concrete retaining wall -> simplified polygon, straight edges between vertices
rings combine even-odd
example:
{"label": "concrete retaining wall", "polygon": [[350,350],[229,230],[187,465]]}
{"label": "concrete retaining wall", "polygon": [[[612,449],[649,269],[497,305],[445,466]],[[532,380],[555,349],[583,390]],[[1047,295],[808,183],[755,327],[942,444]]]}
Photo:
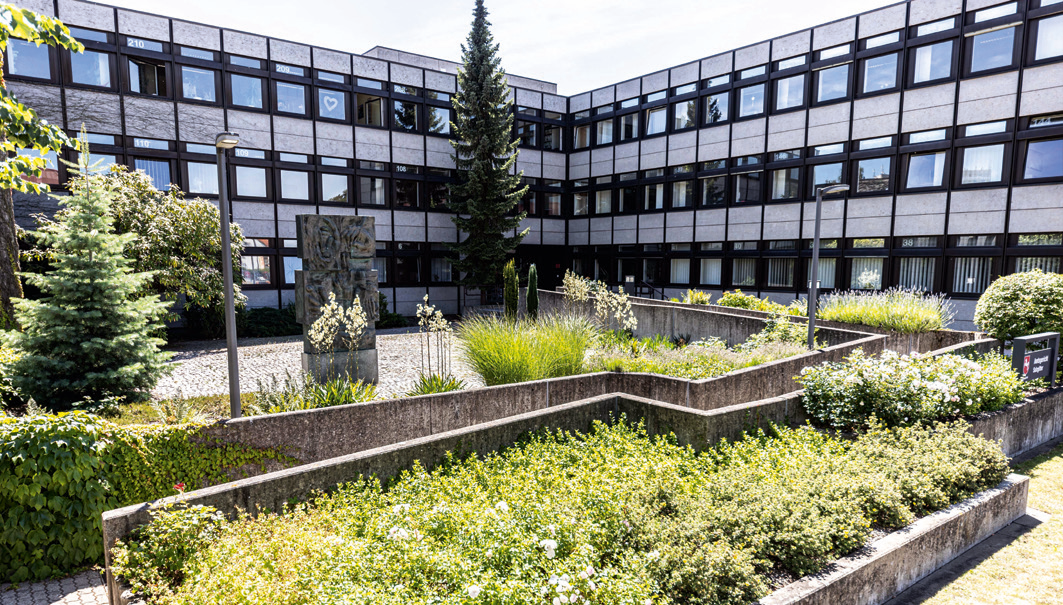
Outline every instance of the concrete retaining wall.
{"label": "concrete retaining wall", "polygon": [[1051,391],[1039,394],[1023,401],[1006,407],[998,411],[980,414],[971,418],[971,433],[983,436],[988,439],[1001,440],[1003,452],[1010,457],[1016,457],[1052,440],[1063,436],[1063,388],[1058,388]]}

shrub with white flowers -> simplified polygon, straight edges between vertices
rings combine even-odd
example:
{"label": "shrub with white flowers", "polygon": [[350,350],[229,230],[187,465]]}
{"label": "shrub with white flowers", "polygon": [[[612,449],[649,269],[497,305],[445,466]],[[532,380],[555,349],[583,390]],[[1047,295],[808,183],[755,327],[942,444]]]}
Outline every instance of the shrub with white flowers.
{"label": "shrub with white flowers", "polygon": [[819,422],[835,428],[864,428],[877,421],[890,426],[909,425],[997,410],[1022,399],[1024,387],[1007,359],[997,354],[988,354],[976,359],[953,355],[932,356],[915,354],[901,355],[892,351],[885,351],[878,357],[869,357],[859,350],[842,362],[804,368],[798,380],[806,390],[803,398],[805,410]]}

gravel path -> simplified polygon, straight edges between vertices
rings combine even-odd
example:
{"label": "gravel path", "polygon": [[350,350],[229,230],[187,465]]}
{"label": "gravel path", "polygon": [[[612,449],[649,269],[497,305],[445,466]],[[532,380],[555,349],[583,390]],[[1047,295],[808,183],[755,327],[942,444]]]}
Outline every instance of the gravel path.
{"label": "gravel path", "polygon": [[[187,397],[228,393],[227,360],[224,340],[181,343],[168,349],[175,353],[172,362],[175,367],[173,373],[161,379],[153,394],[160,398],[170,398],[180,393]],[[301,373],[300,360],[303,339],[299,336],[265,339],[243,339],[238,342],[241,392],[257,392],[259,381],[266,382],[275,377],[282,382],[288,374],[298,377]],[[379,397],[390,397],[403,394],[412,388],[420,373],[421,357],[420,334],[377,334],[377,344],[380,382],[377,390]],[[482,381],[465,364],[455,345],[452,372],[469,386],[482,386]]]}

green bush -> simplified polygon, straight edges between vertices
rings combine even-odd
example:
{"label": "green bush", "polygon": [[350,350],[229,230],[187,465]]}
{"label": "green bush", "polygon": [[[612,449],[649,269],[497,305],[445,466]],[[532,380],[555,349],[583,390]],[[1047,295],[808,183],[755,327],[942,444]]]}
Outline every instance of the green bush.
{"label": "green bush", "polygon": [[826,425],[837,428],[863,428],[880,421],[888,426],[909,425],[997,410],[1022,399],[1023,385],[1006,358],[996,354],[988,354],[976,360],[955,355],[925,356],[916,354],[903,356],[887,350],[878,357],[869,357],[859,350],[842,362],[804,368],[798,380],[806,390],[803,399],[805,409],[813,418]]}
{"label": "green bush", "polygon": [[12,383],[11,374],[11,364],[18,359],[18,353],[12,348],[0,345],[0,411],[7,410],[12,410],[16,408],[21,407],[24,403],[19,393]]}
{"label": "green bush", "polygon": [[379,291],[379,313],[380,317],[376,322],[376,328],[379,329],[406,327],[408,323],[405,317],[397,313],[388,310],[388,300],[385,294]]}
{"label": "green bush", "polygon": [[[501,453],[460,461],[454,457],[430,473],[416,466],[383,491],[377,482],[358,481],[282,514],[265,514],[225,524],[209,546],[196,548],[180,571],[185,583],[166,587],[174,592],[166,603],[347,603],[356,595],[370,603],[480,603],[540,604],[562,596],[570,603],[670,603],[728,605],[748,604],[768,593],[775,579],[812,573],[865,544],[875,529],[890,530],[1001,482],[1008,469],[998,445],[968,434],[963,424],[875,431],[850,442],[806,429],[781,429],[699,454],[668,437],[652,438],[622,422],[613,426],[598,424],[589,436],[541,433]],[[135,539],[124,548],[138,550],[142,564],[127,566],[127,580],[147,586],[151,578],[177,575],[153,571],[152,543]]]}
{"label": "green bush", "polygon": [[798,315],[802,314],[799,310],[796,305],[787,306],[766,299],[762,299],[756,296],[745,294],[738,288],[733,292],[724,292],[715,304],[721,306],[759,311],[772,313],[773,312],[787,314]]}
{"label": "green bush", "polygon": [[595,339],[596,331],[589,321],[582,317],[553,315],[542,315],[537,320],[523,319],[513,322],[493,316],[476,316],[463,320],[456,332],[460,348],[472,369],[481,376],[487,386],[574,375],[584,372],[584,355]]}
{"label": "green bush", "polygon": [[709,305],[711,302],[711,294],[700,290],[689,289],[682,301],[683,303],[692,304]]}
{"label": "green bush", "polygon": [[1007,275],[995,280],[982,295],[977,303],[974,319],[979,328],[995,338],[1007,340],[1017,337],[1045,332],[1063,332],[1063,275],[1043,272],[1038,269],[1032,271]]}
{"label": "green bush", "polygon": [[950,302],[944,295],[935,295],[916,290],[894,288],[888,290],[867,292],[855,291],[829,295],[817,310],[817,318],[821,319],[876,327],[897,332],[910,334],[945,329],[954,318],[954,311]]}
{"label": "green bush", "polygon": [[537,269],[535,263],[529,267],[528,276],[528,281],[526,297],[526,307],[528,317],[533,320],[538,318],[539,308]]}
{"label": "green bush", "polygon": [[408,397],[448,392],[464,390],[467,387],[464,381],[451,375],[434,374],[421,374],[418,378],[413,389],[405,393]]}
{"label": "green bush", "polygon": [[281,309],[268,307],[254,308],[240,308],[237,313],[237,332],[241,338],[293,336],[302,334],[302,326],[296,320],[295,308],[294,304],[290,304]]}
{"label": "green bush", "polygon": [[106,510],[172,495],[176,483],[185,483],[191,490],[243,477],[240,469],[248,465],[264,465],[269,459],[286,465],[296,461],[284,452],[223,442],[203,434],[201,425],[140,425],[118,426],[80,411],[56,415],[36,414],[16,418],[0,416],[0,553],[0,581],[38,580],[102,560],[101,513]]}
{"label": "green bush", "polygon": [[511,260],[505,264],[503,271],[504,293],[504,306],[505,316],[511,321],[516,320],[518,315],[519,293],[519,286],[515,260]]}

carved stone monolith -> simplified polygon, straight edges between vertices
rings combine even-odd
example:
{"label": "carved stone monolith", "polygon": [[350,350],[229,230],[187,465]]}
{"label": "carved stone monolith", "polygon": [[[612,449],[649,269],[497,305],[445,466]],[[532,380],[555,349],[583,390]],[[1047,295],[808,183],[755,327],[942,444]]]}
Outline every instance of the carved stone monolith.
{"label": "carved stone monolith", "polygon": [[[302,260],[302,270],[295,272],[296,310],[297,321],[303,325],[304,346],[301,368],[320,382],[335,378],[378,382],[378,363],[375,339],[375,322],[379,317],[378,275],[373,266],[376,250],[374,216],[296,215],[298,252]],[[350,307],[357,297],[366,314],[368,326],[352,347],[348,346],[350,338],[342,331],[330,346],[319,349],[312,344],[308,335],[311,326],[322,315],[322,308],[329,303],[330,294],[334,294],[338,303],[345,309]]]}

